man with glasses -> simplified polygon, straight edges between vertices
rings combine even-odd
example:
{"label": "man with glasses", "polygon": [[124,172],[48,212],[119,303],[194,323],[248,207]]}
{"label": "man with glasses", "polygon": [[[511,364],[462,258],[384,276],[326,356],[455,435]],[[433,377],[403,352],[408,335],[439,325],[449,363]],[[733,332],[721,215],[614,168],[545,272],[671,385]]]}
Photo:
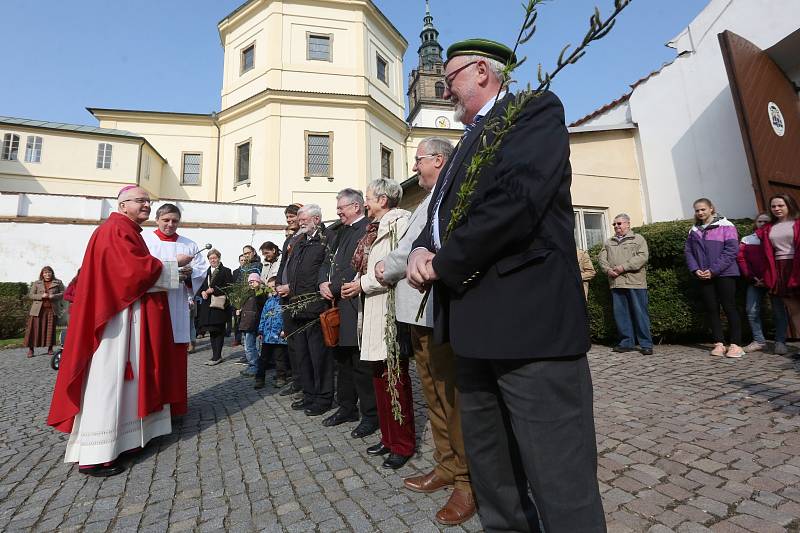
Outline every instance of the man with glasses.
{"label": "man with glasses", "polygon": [[621,341],[612,350],[621,353],[635,351],[635,346],[639,344],[639,351],[644,355],[653,355],[653,344],[650,327],[646,270],[649,254],[647,242],[642,236],[633,232],[630,227],[630,217],[623,213],[615,217],[613,223],[614,235],[605,242],[598,257],[601,270],[608,276],[611,292],[615,320]]}
{"label": "man with glasses", "polygon": [[459,408],[459,396],[456,384],[456,361],[450,343],[437,344],[433,342],[434,319],[432,309],[433,299],[429,300],[424,313],[418,320],[417,315],[423,295],[405,283],[397,283],[405,277],[408,255],[413,243],[424,229],[432,191],[454,149],[446,138],[429,137],[419,143],[413,169],[417,174],[420,187],[429,193],[411,216],[405,235],[401,235],[397,248],[376,265],[375,274],[379,282],[388,285],[396,285],[396,315],[399,322],[410,324],[416,367],[426,402],[434,444],[434,468],[426,474],[404,478],[404,487],[415,492],[432,493],[451,487],[453,491],[445,504],[434,516],[441,525],[459,525],[475,514],[475,502],[472,491],[464,446]]}
{"label": "man with glasses", "polygon": [[180,288],[179,268],[192,262],[192,256],[177,252],[172,260],[160,260],[151,255],[141,235],[141,226],[150,216],[150,199],[147,191],[136,186],[128,186],[119,191],[117,211],[95,230],[87,246],[82,264],[75,302],[71,312],[70,331],[62,357],[47,424],[69,434],[65,462],[78,462],[80,473],[98,477],[113,476],[125,470],[116,460],[122,452],[139,448],[155,437],[171,433],[171,405],[185,405],[186,397],[185,383],[176,386],[186,361],[175,351],[166,290]]}
{"label": "man with glasses", "polygon": [[484,38],[457,42],[447,50],[444,98],[455,104],[455,114],[467,130],[433,190],[426,226],[414,244],[407,271],[408,282],[422,290],[434,284],[434,341],[449,341],[456,356],[456,378],[470,478],[481,522],[486,531],[539,531],[539,520],[547,532],[605,531],[605,519],[596,476],[597,463],[591,379],[586,353],[590,347],[587,312],[575,250],[568,137],[562,105],[554,94],[547,91],[525,104],[491,161],[482,167],[468,208],[451,233],[448,228],[473,156],[480,150],[482,133],[490,143],[495,136],[486,125],[502,117],[515,96],[505,93],[504,64],[517,62],[512,49]]}
{"label": "man with glasses", "polygon": [[324,426],[333,426],[359,420],[359,410],[361,423],[350,433],[353,438],[363,438],[375,432],[378,427],[376,400],[372,380],[372,370],[370,364],[360,359],[357,325],[358,315],[358,299],[343,299],[341,294],[342,286],[356,278],[356,273],[351,263],[357,244],[365,233],[369,221],[364,215],[364,200],[362,192],[347,187],[337,194],[337,216],[342,224],[330,246],[328,259],[323,263],[319,276],[319,289],[321,294],[340,309],[339,344],[333,350],[337,364],[337,389],[336,396],[339,409],[323,421]]}

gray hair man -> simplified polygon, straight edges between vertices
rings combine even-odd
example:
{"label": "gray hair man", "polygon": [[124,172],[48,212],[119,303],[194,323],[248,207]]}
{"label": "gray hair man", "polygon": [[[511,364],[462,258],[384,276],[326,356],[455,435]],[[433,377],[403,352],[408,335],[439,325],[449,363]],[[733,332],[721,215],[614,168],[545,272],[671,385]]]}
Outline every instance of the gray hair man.
{"label": "gray hair man", "polygon": [[[405,487],[413,491],[430,493],[454,485],[454,490],[445,506],[437,512],[436,518],[442,525],[456,525],[469,519],[476,512],[465,453],[456,389],[455,358],[449,343],[435,345],[432,341],[433,333],[432,298],[420,320],[416,319],[423,295],[403,282],[397,285],[397,300],[396,309],[398,321],[411,324],[412,338],[417,371],[426,401],[435,445],[435,467],[425,475],[410,477],[404,480]],[[386,285],[395,284],[405,277],[408,256],[414,241],[425,227],[432,192],[453,151],[453,145],[445,138],[429,137],[420,142],[415,155],[413,170],[417,173],[419,185],[429,193],[412,214],[407,231],[400,238],[397,249],[376,265],[376,277]]]}
{"label": "gray hair man", "polygon": [[359,425],[351,431],[352,438],[362,438],[375,432],[378,427],[377,410],[372,377],[372,368],[369,363],[361,361],[358,334],[358,299],[342,299],[342,286],[357,276],[351,263],[358,243],[366,232],[368,221],[364,215],[364,196],[360,190],[345,188],[337,194],[337,212],[341,225],[329,249],[329,259],[324,262],[319,273],[319,290],[323,297],[337,305],[340,311],[339,343],[333,350],[337,366],[337,395],[338,408],[336,412],[323,420],[323,425],[329,427],[360,420]]}
{"label": "gray hair man", "polygon": [[646,266],[649,256],[648,246],[644,237],[633,232],[629,215],[622,213],[615,217],[613,223],[614,235],[605,241],[598,258],[601,270],[608,276],[612,299],[615,320],[620,337],[619,344],[612,349],[616,352],[633,352],[637,343],[642,355],[653,355],[653,348],[648,307],[648,295],[646,275]]}

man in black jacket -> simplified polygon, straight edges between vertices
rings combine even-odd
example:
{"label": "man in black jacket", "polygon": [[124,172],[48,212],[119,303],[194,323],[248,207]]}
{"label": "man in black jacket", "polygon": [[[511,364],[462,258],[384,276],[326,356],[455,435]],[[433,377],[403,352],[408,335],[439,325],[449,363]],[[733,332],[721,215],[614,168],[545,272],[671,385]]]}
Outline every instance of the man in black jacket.
{"label": "man in black jacket", "polygon": [[[292,243],[300,237],[296,234],[299,229],[297,221],[297,213],[302,206],[299,202],[288,205],[285,209],[285,213],[287,236],[283,244],[281,255],[282,259],[278,268],[276,284],[278,287],[287,283],[285,279],[285,267],[292,250]],[[290,373],[287,377],[290,382],[279,394],[283,396],[299,393],[301,389],[299,378],[299,368],[296,362],[297,356],[294,352],[293,347],[287,341],[287,352],[289,361]],[[281,304],[288,304],[288,298],[281,298]]]}
{"label": "man in black jacket", "polygon": [[355,280],[356,273],[351,263],[357,244],[366,232],[368,221],[364,215],[364,199],[361,191],[347,188],[337,194],[337,214],[342,224],[331,247],[331,257],[323,263],[319,278],[320,293],[339,307],[340,317],[339,342],[334,352],[337,363],[337,395],[338,411],[323,421],[324,426],[333,426],[360,419],[356,404],[360,405],[361,422],[350,434],[355,438],[362,438],[376,431],[378,427],[376,403],[370,363],[360,360],[357,325],[358,315],[358,300],[353,298],[341,299],[342,284]]}
{"label": "man in black jacket", "polygon": [[[590,346],[587,314],[575,251],[570,185],[569,142],[561,104],[555,95],[547,91],[527,104],[503,140],[492,164],[482,168],[468,212],[447,238],[447,230],[468,165],[481,144],[479,140],[487,123],[502,115],[515,96],[503,93],[501,69],[514,52],[500,44],[480,38],[452,44],[445,67],[446,97],[456,104],[456,118],[466,125],[466,132],[433,191],[426,227],[415,242],[407,272],[408,281],[419,289],[436,282],[434,313],[436,339],[449,340],[457,357],[457,383],[460,395],[465,446],[480,517],[486,531],[538,531],[539,517],[548,532],[606,531],[596,476],[596,451],[591,379],[586,354]],[[487,129],[487,141],[491,143],[495,135]],[[536,504],[528,497],[529,486]]]}
{"label": "man in black jacket", "polygon": [[[318,317],[329,306],[322,298],[295,309],[284,313],[284,329],[290,336],[287,342],[295,356],[292,372],[298,372],[304,397],[292,403],[292,409],[303,410],[307,416],[317,416],[329,411],[333,400],[333,364],[324,343]],[[323,263],[329,255],[328,249],[335,235],[321,223],[321,210],[317,204],[307,204],[298,211],[299,230],[297,239],[291,242],[293,247],[284,270],[285,284],[276,287],[276,291],[291,304],[297,299],[318,293],[319,273]]]}

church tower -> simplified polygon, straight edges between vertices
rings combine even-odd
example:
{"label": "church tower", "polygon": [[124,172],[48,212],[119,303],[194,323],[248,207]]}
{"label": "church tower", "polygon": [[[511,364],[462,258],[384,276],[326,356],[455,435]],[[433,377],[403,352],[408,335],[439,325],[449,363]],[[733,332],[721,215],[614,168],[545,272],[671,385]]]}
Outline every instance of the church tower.
{"label": "church tower", "polygon": [[453,117],[453,105],[442,97],[445,91],[443,57],[443,49],[438,40],[439,33],[433,23],[433,18],[431,14],[429,0],[425,1],[426,12],[423,21],[423,28],[420,34],[421,43],[418,49],[419,63],[417,69],[412,70],[409,76],[409,87],[408,91],[409,105],[409,114],[406,121],[413,127],[442,128],[460,128],[461,124],[456,124]]}

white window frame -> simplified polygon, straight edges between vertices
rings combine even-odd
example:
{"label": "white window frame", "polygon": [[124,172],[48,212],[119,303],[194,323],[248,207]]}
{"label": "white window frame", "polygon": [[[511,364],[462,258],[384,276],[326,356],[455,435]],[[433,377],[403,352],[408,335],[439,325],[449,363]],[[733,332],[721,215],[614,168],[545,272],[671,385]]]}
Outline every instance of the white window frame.
{"label": "white window frame", "polygon": [[[243,47],[240,51],[240,76],[254,69],[255,65],[256,57],[255,58],[256,51],[256,47],[255,42],[251,42],[251,43]],[[252,63],[248,68],[246,64],[246,53],[252,49]]]}
{"label": "white window frame", "polygon": [[[305,140],[304,144],[305,166],[305,177],[307,182],[312,177],[327,177],[331,182],[333,179],[333,151],[334,133],[331,131],[326,132],[310,131],[304,131]],[[309,165],[309,137],[328,137],[328,159],[327,163],[328,169],[328,173],[311,173]]]}
{"label": "white window frame", "polygon": [[[389,62],[378,52],[376,52],[376,78],[384,83],[389,87]],[[384,78],[380,78],[380,70],[378,67],[381,61],[384,65]]]}
{"label": "white window frame", "polygon": [[41,163],[41,158],[43,142],[42,136],[30,135],[27,138],[26,142],[25,161],[29,163]]}
{"label": "white window frame", "polygon": [[601,225],[603,233],[600,243],[604,242],[609,236],[608,210],[602,208],[580,207],[573,207],[574,217],[576,228],[576,246],[586,251],[588,246],[586,231],[585,218],[585,214],[596,214],[601,215],[602,219]]}
{"label": "white window frame", "polygon": [[19,157],[19,148],[20,136],[13,133],[6,133],[3,138],[2,149],[0,152],[0,160],[9,161],[18,161]]}
{"label": "white window frame", "polygon": [[[333,56],[332,50],[333,44],[333,34],[328,34],[317,32],[306,32],[306,57],[308,61],[321,61],[332,62]],[[321,58],[311,57],[311,38],[319,38],[328,40],[328,54],[327,58]]]}
{"label": "white window frame", "polygon": [[[181,184],[187,186],[199,186],[202,182],[202,178],[203,156],[202,152],[183,152],[181,160],[182,161],[181,172]],[[199,163],[197,175],[197,181],[193,183],[186,182],[186,156],[199,156]],[[248,164],[248,173],[249,171],[249,162]],[[238,169],[238,162],[237,167]]]}
{"label": "white window frame", "polygon": [[96,169],[111,169],[113,147],[111,143],[98,143],[98,150],[96,164]]}
{"label": "white window frame", "polygon": [[[389,148],[382,144],[380,144],[380,173],[382,178],[389,179],[393,179],[393,163],[394,165],[393,151]],[[384,175],[383,161],[385,152],[388,156],[388,175]]]}
{"label": "white window frame", "polygon": [[[252,139],[250,138],[236,144],[235,149],[234,187],[244,184],[249,184],[251,180],[251,173],[252,167],[251,163],[252,157]],[[240,168],[239,163],[240,155],[240,151],[244,145],[248,145],[247,172],[247,177],[244,179],[240,179]]]}

